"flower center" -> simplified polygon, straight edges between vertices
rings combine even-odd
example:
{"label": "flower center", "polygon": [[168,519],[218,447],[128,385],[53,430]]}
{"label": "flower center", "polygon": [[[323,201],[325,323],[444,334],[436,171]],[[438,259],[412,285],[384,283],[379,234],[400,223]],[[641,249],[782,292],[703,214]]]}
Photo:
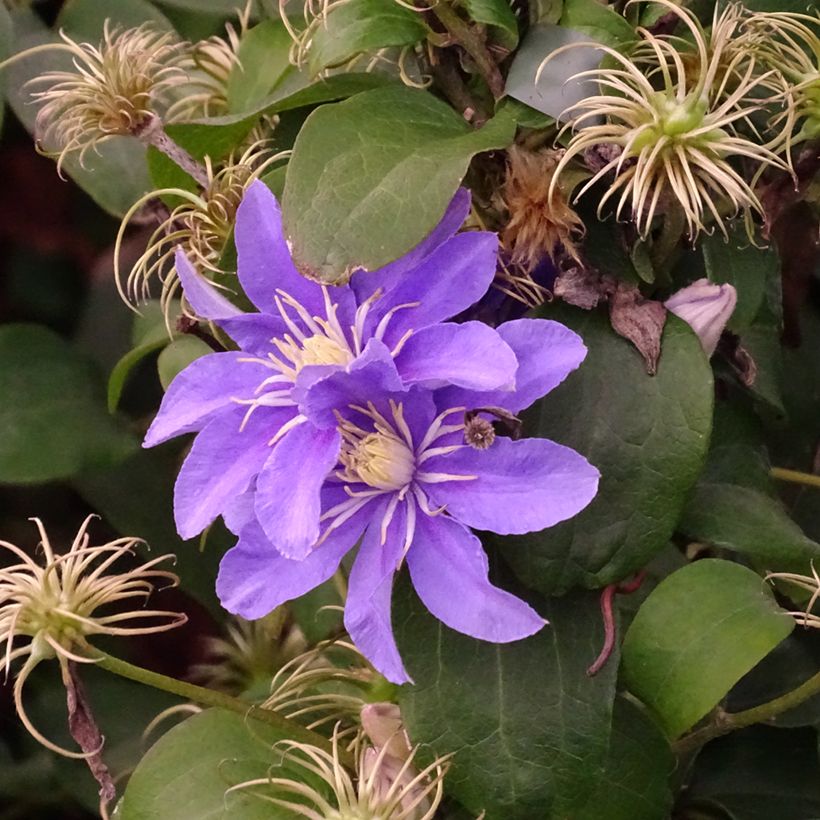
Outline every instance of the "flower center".
{"label": "flower center", "polygon": [[302,341],[302,349],[294,351],[293,359],[295,367],[298,373],[305,365],[337,365],[344,366],[350,363],[354,357],[349,348],[344,346],[337,341],[324,335],[314,335]]}
{"label": "flower center", "polygon": [[375,432],[357,440],[346,439],[340,458],[349,479],[362,482],[371,487],[383,490],[399,490],[407,486],[413,478],[415,471],[415,461],[413,453],[404,441],[394,434],[387,432]]}

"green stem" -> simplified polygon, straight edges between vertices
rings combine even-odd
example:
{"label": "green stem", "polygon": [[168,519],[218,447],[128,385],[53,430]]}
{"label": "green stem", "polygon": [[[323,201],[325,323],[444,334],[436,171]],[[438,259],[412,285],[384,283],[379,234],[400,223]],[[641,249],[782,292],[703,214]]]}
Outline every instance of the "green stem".
{"label": "green stem", "polygon": [[504,80],[496,63],[487,49],[483,40],[469,24],[463,20],[446,0],[438,0],[431,8],[432,12],[456,42],[460,44],[473,60],[495,99],[500,99],[504,93]]}
{"label": "green stem", "polygon": [[782,468],[775,467],[770,469],[770,476],[775,479],[817,488],[820,488],[820,475],[813,474]]}
{"label": "green stem", "polygon": [[710,724],[678,740],[673,746],[674,753],[681,755],[693,752],[711,740],[729,732],[769,720],[801,704],[813,696],[820,694],[820,671],[794,690],[763,704],[740,712],[730,713],[718,710]]}
{"label": "green stem", "polygon": [[[114,674],[175,695],[202,705],[220,708],[263,722],[282,732],[284,737],[317,747],[332,754],[332,746],[329,740],[321,735],[271,710],[263,708],[225,693],[183,681],[145,669],[109,655],[103,654],[96,658],[98,666]],[[338,748],[339,761],[347,767],[353,767],[353,757],[342,748]]]}

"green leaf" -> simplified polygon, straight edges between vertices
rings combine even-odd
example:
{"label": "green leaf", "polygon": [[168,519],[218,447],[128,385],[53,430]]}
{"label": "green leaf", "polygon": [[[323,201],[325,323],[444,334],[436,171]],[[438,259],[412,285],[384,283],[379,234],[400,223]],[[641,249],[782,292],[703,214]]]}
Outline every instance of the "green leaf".
{"label": "green leaf", "polygon": [[464,6],[468,16],[471,20],[488,26],[495,30],[497,40],[501,45],[510,50],[515,49],[518,43],[518,22],[510,4],[507,0],[465,0]]}
{"label": "green leaf", "polygon": [[164,347],[158,358],[157,369],[162,387],[166,390],[175,377],[186,367],[199,358],[214,351],[202,340],[192,336],[182,336]]}
{"label": "green leaf", "polygon": [[598,675],[591,679],[585,671],[599,651],[603,639],[597,596],[584,594],[548,600],[538,609],[551,623],[532,638],[502,645],[487,643],[451,631],[429,614],[403,579],[395,596],[394,623],[401,654],[416,685],[399,689],[400,704],[410,737],[421,745],[424,762],[436,755],[455,753],[447,777],[447,791],[476,815],[486,810],[486,820],[531,820],[536,817],[577,817],[576,810],[584,804],[607,760],[617,664],[615,655]]}
{"label": "green leaf", "polygon": [[311,74],[316,75],[325,68],[339,66],[357,55],[387,47],[401,47],[415,44],[426,37],[428,29],[421,14],[391,0],[349,0],[332,8],[321,25],[317,27],[311,39],[308,51],[308,66]]}
{"label": "green leaf", "polygon": [[664,734],[640,706],[625,698],[618,698],[615,702],[611,737],[608,756],[604,769],[596,773],[596,782],[586,801],[573,815],[573,820],[654,820],[663,820],[668,817],[672,802],[669,779],[677,764]]}
{"label": "green leaf", "polygon": [[238,63],[232,67],[228,79],[226,90],[229,111],[233,113],[243,112],[257,105],[276,88],[286,75],[295,70],[289,60],[289,53],[292,43],[291,37],[280,20],[266,20],[248,31],[242,38],[238,51]]}
{"label": "green leaf", "polygon": [[304,74],[288,75],[281,85],[249,111],[209,118],[200,122],[212,127],[221,126],[234,126],[243,122],[249,129],[261,116],[275,114],[347,98],[365,91],[395,84],[391,79],[382,74],[368,73],[345,73],[331,76],[306,85]]}
{"label": "green leaf", "polygon": [[600,3],[596,0],[565,0],[561,20],[561,25],[574,29],[592,37],[597,41],[614,48],[619,48],[637,39],[635,31],[626,19],[609,7]]}
{"label": "green leaf", "polygon": [[624,639],[622,673],[625,686],[653,710],[670,738],[676,738],[708,713],[722,699],[735,683],[790,634],[794,627],[793,618],[777,606],[768,587],[760,577],[746,567],[718,559],[703,559],[679,570],[660,583],[637,613]]}
{"label": "green leaf", "polygon": [[729,328],[739,334],[750,326],[761,309],[771,280],[780,275],[780,263],[774,247],[761,248],[751,245],[746,238],[745,228],[737,227],[732,230],[729,241],[715,235],[705,237],[702,244],[705,265],[709,280],[719,284],[727,283],[736,287],[738,299],[736,307],[728,324]]}
{"label": "green leaf", "polygon": [[426,236],[437,224],[476,153],[506,146],[513,138],[515,126],[512,116],[502,113],[476,132],[447,105],[426,92],[402,87],[390,87],[360,94],[344,102],[320,108],[309,116],[297,139],[288,169],[282,209],[297,264],[323,281],[340,281],[356,267],[374,269],[402,255]]}
{"label": "green leaf", "polygon": [[300,772],[274,765],[281,760],[281,754],[273,750],[274,744],[286,738],[272,727],[222,710],[211,709],[191,717],[168,732],[153,745],[132,774],[117,815],[120,820],[251,820],[276,820],[294,817],[291,813],[257,797],[240,792],[226,793],[231,786],[256,778],[265,778],[273,771],[273,776],[292,777]]}
{"label": "green leaf", "polygon": [[564,307],[545,311],[544,316],[564,322],[581,336],[589,351],[586,360],[564,383],[529,410],[524,423],[530,433],[552,439],[579,451],[602,473],[597,497],[578,516],[543,532],[501,539],[503,554],[524,584],[546,594],[563,591],[577,585],[596,587],[612,583],[643,567],[670,539],[689,492],[701,469],[708,445],[712,417],[713,391],[711,372],[698,340],[687,325],[670,314],[665,327],[658,375],[647,376],[643,360],[631,344],[613,333],[605,314]]}
{"label": "green leaf", "polygon": [[820,558],[820,545],[806,536],[789,515],[784,505],[773,493],[768,476],[768,464],[757,452],[741,445],[727,445],[713,449],[709,462],[686,505],[678,529],[691,539],[714,545],[750,556],[770,570],[784,570],[791,567],[807,572],[810,560]]}
{"label": "green leaf", "polygon": [[563,12],[563,0],[529,0],[529,13],[530,19],[533,25],[540,24],[557,24],[559,21]]}
{"label": "green leaf", "polygon": [[11,324],[0,329],[0,430],[0,481],[18,483],[41,482],[69,477],[84,468],[116,463],[134,450],[136,443],[106,414],[102,390],[96,373],[88,361],[52,331],[37,325]]}

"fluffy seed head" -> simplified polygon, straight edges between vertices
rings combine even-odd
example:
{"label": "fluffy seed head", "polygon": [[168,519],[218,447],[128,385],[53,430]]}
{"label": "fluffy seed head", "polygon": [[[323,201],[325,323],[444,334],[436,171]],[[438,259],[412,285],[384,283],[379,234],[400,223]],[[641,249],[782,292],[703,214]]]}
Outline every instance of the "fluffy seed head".
{"label": "fluffy seed head", "polygon": [[18,561],[0,570],[0,639],[6,646],[0,670],[8,674],[13,662],[19,658],[27,658],[15,680],[14,697],[19,716],[32,735],[49,748],[67,756],[81,757],[85,755],[64,750],[47,740],[33,727],[24,710],[21,697],[24,684],[32,669],[42,660],[56,658],[64,669],[67,662],[94,663],[87,640],[92,635],[135,635],[166,631],[184,623],[187,617],[178,613],[140,608],[123,610],[123,603],[142,602],[151,594],[158,579],[175,586],[179,579],[172,573],[155,567],[174,556],[164,555],[118,573],[111,572],[113,565],[126,556],[132,556],[139,539],[121,538],[99,546],[91,546],[87,529],[93,515],[84,521],[67,553],[55,554],[40,519],[33,519],[40,533],[43,561],[38,563],[20,548],[8,542],[0,541],[0,546]]}
{"label": "fluffy seed head", "polygon": [[[610,48],[600,47],[617,65],[583,72],[576,77],[597,83],[600,93],[589,96],[572,108],[567,126],[575,131],[551,183],[550,196],[556,196],[557,182],[573,158],[598,145],[614,146],[619,152],[584,185],[578,196],[614,172],[614,179],[600,201],[599,212],[616,197],[616,215],[619,219],[627,206],[642,238],[648,236],[655,215],[671,208],[679,208],[692,239],[712,221],[725,234],[724,215],[742,214],[747,218],[762,209],[752,184],[768,166],[788,170],[788,164],[775,153],[789,141],[791,120],[768,142],[760,145],[752,115],[783,97],[772,92],[773,72],[762,73],[753,53],[742,50],[727,55],[735,20],[717,16],[709,35],[692,13],[666,0],[653,0],[678,16],[690,33],[694,45],[685,45],[682,40],[638,29],[642,42],[632,60]],[[695,58],[697,70],[687,69],[679,49],[686,49],[689,64]],[[753,168],[750,180],[744,174],[743,163]]]}
{"label": "fluffy seed head", "polygon": [[[156,276],[162,284],[161,302],[166,311],[180,286],[172,263],[175,250],[180,247],[200,271],[207,274],[223,273],[220,262],[232,234],[237,210],[248,186],[283,155],[271,153],[265,141],[252,144],[240,156],[232,155],[217,169],[206,156],[205,163],[209,184],[198,193],[176,188],[153,191],[140,198],[123,217],[115,247],[115,276],[120,294],[126,303],[133,304],[148,298],[151,282]],[[126,229],[140,209],[162,196],[175,196],[183,201],[170,211],[164,210],[164,217],[149,239],[145,250],[133,266],[123,286],[119,261],[120,250]]]}
{"label": "fluffy seed head", "polygon": [[576,241],[584,231],[583,222],[567,202],[562,189],[556,188],[551,198],[549,193],[553,177],[562,152],[550,149],[532,152],[515,145],[509,149],[507,171],[500,196],[510,216],[501,234],[503,245],[509,252],[512,263],[532,270],[546,255],[554,261],[561,249],[575,260],[579,259]]}
{"label": "fluffy seed head", "polygon": [[241,783],[229,790],[250,793],[277,806],[291,810],[309,820],[432,820],[443,797],[443,782],[448,766],[448,758],[439,758],[417,774],[413,768],[414,749],[400,765],[390,753],[390,745],[386,744],[377,751],[360,732],[352,743],[356,766],[355,778],[339,761],[340,734],[333,732],[332,753],[307,744],[284,740],[275,747],[282,750],[283,762],[290,768],[302,768],[308,778],[322,780],[324,789],[295,778],[274,776],[275,768],[270,776]]}
{"label": "fluffy seed head", "polygon": [[46,86],[45,90],[33,92],[32,97],[41,104],[36,118],[35,131],[38,144],[48,153],[58,156],[58,169],[68,154],[78,151],[81,163],[87,151],[110,137],[126,135],[138,135],[153,124],[157,115],[167,100],[169,90],[184,81],[187,75],[182,67],[186,56],[173,34],[154,31],[146,25],[134,29],[120,30],[105,23],[102,42],[96,47],[88,43],[79,43],[61,32],[63,44],[56,47],[72,55],[73,70],[47,72],[30,81],[32,86]]}

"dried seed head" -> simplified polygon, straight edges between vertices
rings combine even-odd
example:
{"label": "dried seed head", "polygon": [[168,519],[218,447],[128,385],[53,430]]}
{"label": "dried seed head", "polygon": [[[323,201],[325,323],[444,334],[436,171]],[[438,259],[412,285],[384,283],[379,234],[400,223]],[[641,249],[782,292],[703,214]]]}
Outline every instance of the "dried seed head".
{"label": "dried seed head", "polygon": [[[615,213],[619,218],[627,206],[642,238],[649,234],[655,214],[674,206],[682,213],[691,239],[713,222],[725,235],[724,214],[743,214],[751,233],[751,213],[763,210],[752,186],[767,166],[787,170],[789,166],[776,152],[788,145],[793,122],[789,116],[769,142],[760,145],[751,116],[765,105],[777,103],[783,96],[772,91],[773,73],[761,73],[753,53],[739,53],[726,62],[732,27],[718,16],[709,35],[691,12],[666,0],[652,0],[677,15],[691,34],[693,45],[682,45],[682,40],[638,29],[643,41],[632,60],[610,48],[600,47],[618,66],[584,72],[576,77],[599,83],[600,93],[587,97],[569,111],[574,134],[554,174],[549,196],[557,196],[559,180],[574,158],[601,144],[621,148],[619,152],[582,187],[579,196],[612,173],[615,177],[599,203],[599,215],[613,198],[617,198]],[[697,70],[687,70],[681,58],[680,49],[697,58]],[[748,179],[735,167],[740,159],[753,169]],[[548,60],[564,51],[559,48]]]}
{"label": "dried seed head", "polygon": [[225,636],[209,638],[206,648],[208,660],[192,668],[191,676],[208,687],[236,693],[248,691],[261,681],[269,681],[284,664],[306,649],[307,643],[301,630],[289,619],[287,609],[280,607],[261,619],[250,622],[238,617],[228,623]]}
{"label": "dried seed head", "polygon": [[815,10],[814,15],[791,13],[758,13],[750,14],[745,26],[745,36],[741,46],[754,50],[756,57],[777,71],[779,76],[785,79],[787,86],[784,96],[787,104],[787,109],[776,122],[793,121],[801,127],[792,142],[797,143],[809,139],[820,139],[820,11]]}
{"label": "dried seed head", "polygon": [[[197,194],[181,189],[166,189],[151,192],[140,198],[123,217],[115,247],[115,275],[120,294],[125,301],[132,304],[148,298],[151,280],[158,277],[162,284],[161,300],[166,312],[179,287],[178,279],[173,264],[174,251],[180,247],[200,271],[207,274],[223,273],[220,263],[232,234],[237,210],[248,186],[284,155],[272,153],[265,141],[252,145],[239,156],[232,155],[216,170],[208,157],[205,161],[208,185]],[[146,249],[133,266],[123,287],[119,262],[120,250],[126,229],[136,214],[147,204],[162,195],[175,195],[183,201],[166,215],[147,243]]]}
{"label": "dried seed head", "polygon": [[76,151],[82,161],[87,151],[113,136],[138,135],[152,127],[168,99],[169,91],[187,78],[183,66],[186,58],[182,45],[172,33],[155,31],[146,25],[126,30],[114,29],[106,21],[102,42],[96,47],[88,43],[79,43],[61,32],[63,43],[54,47],[72,54],[73,70],[47,72],[31,80],[30,85],[48,87],[31,95],[41,105],[36,118],[35,131],[38,144],[47,153],[58,156],[58,169],[67,155]]}
{"label": "dried seed head", "polygon": [[466,443],[475,449],[482,450],[489,448],[495,440],[496,434],[493,425],[490,421],[479,416],[475,415],[470,418],[465,420],[464,437]]}
{"label": "dried seed head", "polygon": [[167,120],[172,121],[178,118],[187,119],[199,116],[211,117],[228,114],[228,82],[233,71],[241,66],[238,54],[241,40],[248,30],[252,5],[250,0],[238,17],[238,30],[231,22],[226,25],[224,38],[216,35],[193,44],[189,52],[190,68],[189,75],[189,91],[168,109]]}
{"label": "dried seed head", "polygon": [[286,717],[299,720],[312,730],[330,724],[337,724],[337,730],[342,736],[358,730],[361,710],[376,692],[381,692],[388,685],[351,643],[341,640],[323,642],[298,656],[281,668],[272,680],[270,696],[262,704],[263,708],[279,712]]}
{"label": "dried seed head", "polygon": [[584,231],[583,222],[567,202],[563,191],[558,187],[551,198],[549,193],[554,173],[563,152],[547,149],[533,153],[513,144],[508,153],[507,171],[500,196],[510,216],[501,234],[502,243],[509,252],[512,263],[531,270],[546,256],[554,261],[562,250],[575,260],[579,260],[577,241]]}
{"label": "dried seed head", "polygon": [[[87,755],[61,749],[42,736],[30,722],[22,705],[22,689],[29,674],[40,661],[56,657],[66,675],[68,662],[94,663],[87,640],[92,635],[126,635],[147,634],[169,630],[184,623],[186,615],[162,610],[134,609],[122,610],[122,602],[143,601],[152,593],[156,579],[175,586],[178,580],[175,574],[155,567],[174,556],[164,555],[118,573],[110,573],[112,566],[123,557],[132,556],[139,539],[123,538],[98,546],[91,546],[87,528],[93,516],[89,516],[79,530],[69,550],[62,554],[55,554],[40,519],[32,519],[39,530],[44,560],[39,564],[18,546],[0,540],[0,546],[18,559],[18,563],[0,569],[0,639],[7,647],[0,667],[8,676],[13,660],[27,658],[15,679],[14,698],[18,714],[29,732],[45,746],[66,756],[83,757]],[[113,605],[114,611],[104,609]]]}
{"label": "dried seed head", "polygon": [[[229,789],[229,793],[239,791],[253,795],[274,805],[296,811],[299,815],[316,820],[432,820],[443,798],[443,781],[449,764],[449,756],[438,758],[419,773],[413,768],[414,748],[400,764],[389,752],[389,743],[378,749],[369,745],[361,733],[356,736],[351,745],[356,763],[356,777],[345,769],[339,758],[340,734],[334,730],[331,752],[303,743],[282,740],[275,748],[282,751],[283,762],[289,770],[304,769],[306,778],[268,776],[242,783]],[[314,785],[317,777],[324,782],[318,787]]]}

